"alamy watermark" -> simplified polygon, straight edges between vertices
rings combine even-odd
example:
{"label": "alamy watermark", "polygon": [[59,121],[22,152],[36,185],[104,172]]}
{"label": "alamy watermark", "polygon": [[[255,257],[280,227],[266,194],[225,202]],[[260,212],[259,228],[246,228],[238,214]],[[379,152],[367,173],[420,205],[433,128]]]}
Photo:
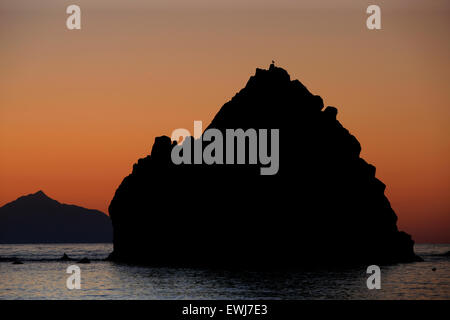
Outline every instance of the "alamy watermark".
{"label": "alamy watermark", "polygon": [[[225,137],[221,130],[213,128],[207,129],[202,135],[202,121],[194,121],[194,134],[193,138],[187,129],[180,128],[173,131],[171,137],[172,141],[178,141],[182,138],[182,142],[173,148],[171,154],[172,162],[177,165],[182,164],[192,164],[192,148],[193,150],[193,164],[205,164],[209,165],[216,164],[225,165],[242,164],[261,164],[260,175],[273,175],[277,173],[279,168],[279,129],[255,129],[251,128],[244,131],[243,129],[225,129]],[[209,143],[203,148],[204,141]],[[269,152],[269,142],[270,144],[270,155]]]}
{"label": "alamy watermark", "polygon": [[[66,9],[66,13],[71,15],[66,19],[66,25],[67,29],[72,30],[81,30],[81,8],[77,5],[69,5]],[[366,19],[366,25],[369,30],[381,30],[381,8],[377,5],[369,5],[366,10],[366,13],[371,15]]]}
{"label": "alamy watermark", "polygon": [[75,265],[71,265],[66,269],[66,273],[71,274],[67,279],[66,281],[66,285],[67,289],[71,290],[76,289],[81,289],[81,270],[79,266]]}
{"label": "alamy watermark", "polygon": [[71,15],[67,18],[66,23],[66,27],[70,30],[80,30],[81,28],[81,10],[79,6],[77,5],[69,5],[66,9],[66,13]]}
{"label": "alamy watermark", "polygon": [[380,30],[381,28],[381,10],[379,6],[377,5],[371,5],[366,9],[366,13],[371,15],[367,18],[366,23],[366,25],[369,30]]}
{"label": "alamy watermark", "polygon": [[375,265],[370,265],[369,267],[368,265],[366,272],[367,274],[371,274],[368,278],[366,282],[367,288],[370,290],[377,289],[381,289],[381,270],[379,266]]}

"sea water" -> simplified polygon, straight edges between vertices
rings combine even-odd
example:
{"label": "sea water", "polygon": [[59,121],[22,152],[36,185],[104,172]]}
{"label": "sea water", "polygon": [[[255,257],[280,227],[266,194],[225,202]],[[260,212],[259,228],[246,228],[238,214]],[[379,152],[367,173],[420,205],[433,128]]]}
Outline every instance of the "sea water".
{"label": "sea water", "polygon": [[[284,272],[238,271],[215,270],[184,268],[156,268],[115,263],[103,260],[112,250],[112,244],[16,244],[12,245],[0,245],[0,299],[450,299],[450,257],[443,254],[450,251],[450,244],[419,244],[415,246],[416,253],[426,261],[420,262],[381,266],[381,289],[368,290],[366,282],[369,275],[364,266],[349,269]],[[81,272],[81,289],[68,290],[66,283],[71,274],[66,273],[68,267],[74,264],[79,265]],[[75,261],[57,261],[65,253]],[[85,257],[92,261],[88,264],[80,264],[76,261]],[[13,264],[8,258],[16,258],[24,264]]]}

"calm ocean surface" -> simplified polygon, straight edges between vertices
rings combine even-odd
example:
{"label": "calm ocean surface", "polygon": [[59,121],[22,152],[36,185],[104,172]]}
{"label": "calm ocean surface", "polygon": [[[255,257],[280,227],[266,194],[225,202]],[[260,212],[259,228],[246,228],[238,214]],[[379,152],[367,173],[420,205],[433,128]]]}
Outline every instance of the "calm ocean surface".
{"label": "calm ocean surface", "polygon": [[[450,257],[441,255],[450,250],[450,244],[441,244],[437,245],[423,244],[416,245],[416,251],[426,262],[393,265],[381,267],[381,290],[368,290],[366,284],[367,276],[365,268],[359,268],[336,271],[324,271],[285,273],[281,272],[239,272],[175,268],[156,268],[125,265],[102,261],[112,250],[112,244],[40,244],[36,245],[0,245],[0,258],[17,257],[24,264],[14,264],[4,261],[0,263],[0,299],[450,299]],[[81,269],[81,290],[67,290],[66,281],[70,275],[66,273],[67,267],[76,263]],[[71,257],[79,259],[87,257],[93,261],[89,264],[56,261],[65,252]]]}

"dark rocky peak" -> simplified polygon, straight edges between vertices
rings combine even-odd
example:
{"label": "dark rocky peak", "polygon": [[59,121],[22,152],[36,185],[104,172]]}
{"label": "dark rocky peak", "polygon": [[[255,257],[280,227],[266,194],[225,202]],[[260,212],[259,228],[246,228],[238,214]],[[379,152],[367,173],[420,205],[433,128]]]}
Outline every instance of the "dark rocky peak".
{"label": "dark rocky peak", "polygon": [[46,206],[52,206],[59,205],[61,204],[57,201],[49,197],[41,190],[38,191],[24,196],[22,196],[11,202],[5,205],[4,207],[12,207],[16,206],[23,207],[21,206],[27,207],[31,205],[35,207]]}
{"label": "dark rocky peak", "polygon": [[45,194],[42,190],[40,190],[35,193],[30,194],[24,197],[26,197],[32,199],[41,200],[45,200],[49,199],[53,200]]}
{"label": "dark rocky peak", "polygon": [[322,98],[309,92],[309,90],[298,80],[291,81],[288,72],[282,68],[271,65],[268,69],[256,69],[255,75],[251,76],[245,87],[220,109],[211,123],[208,128],[216,128],[220,129],[233,128],[270,128],[297,127],[302,120],[312,115],[317,117],[324,106]]}

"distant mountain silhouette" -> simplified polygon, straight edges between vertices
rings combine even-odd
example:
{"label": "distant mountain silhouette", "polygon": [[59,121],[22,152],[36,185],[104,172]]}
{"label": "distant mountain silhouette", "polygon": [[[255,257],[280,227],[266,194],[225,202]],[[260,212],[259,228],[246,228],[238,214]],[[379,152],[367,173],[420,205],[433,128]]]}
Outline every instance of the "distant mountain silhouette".
{"label": "distant mountain silhouette", "polygon": [[36,193],[21,197],[14,201],[7,204],[0,208],[0,243],[81,243],[112,242],[112,226],[110,218],[100,211],[87,209],[78,206],[63,204],[50,198],[41,191],[36,192]]}
{"label": "distant mountain silhouette", "polygon": [[[280,162],[278,174],[270,176],[260,175],[260,165],[176,165],[171,162],[171,150],[177,144],[164,136],[156,138],[150,155],[138,161],[133,167],[132,173],[123,180],[109,206],[114,232],[114,253],[110,256],[112,260],[162,265],[216,267],[299,267],[313,265],[335,266],[344,264],[371,263],[377,264],[414,261],[420,259],[414,254],[412,237],[396,228],[397,217],[384,194],[385,185],[375,177],[375,167],[360,158],[361,146],[355,137],[336,120],[337,109],[333,107],[324,108],[322,98],[312,94],[297,80],[292,81],[285,70],[272,64],[268,70],[257,69],[244,88],[220,109],[208,128],[225,129],[280,128]],[[203,141],[203,148],[209,144]]]}

